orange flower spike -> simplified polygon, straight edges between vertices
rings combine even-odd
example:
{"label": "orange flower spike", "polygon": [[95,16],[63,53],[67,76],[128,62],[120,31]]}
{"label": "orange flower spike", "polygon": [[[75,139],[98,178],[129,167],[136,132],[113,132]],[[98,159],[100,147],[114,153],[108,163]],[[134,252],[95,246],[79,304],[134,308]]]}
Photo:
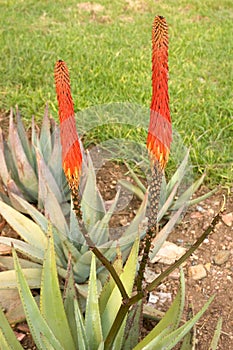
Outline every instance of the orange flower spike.
{"label": "orange flower spike", "polygon": [[147,147],[151,157],[152,164],[159,163],[161,169],[164,169],[168,160],[172,138],[172,130],[169,106],[168,81],[168,27],[165,18],[161,16],[156,16],[153,23],[152,34],[152,96],[150,112],[150,121],[147,140]]}
{"label": "orange flower spike", "polygon": [[69,183],[71,190],[77,191],[79,184],[81,172],[82,164],[82,155],[78,135],[76,129],[75,119],[74,106],[71,94],[69,73],[66,65],[64,61],[60,60],[56,62],[55,69],[55,77],[56,91],[59,109],[60,129],[60,133],[62,149],[62,161],[63,169]]}

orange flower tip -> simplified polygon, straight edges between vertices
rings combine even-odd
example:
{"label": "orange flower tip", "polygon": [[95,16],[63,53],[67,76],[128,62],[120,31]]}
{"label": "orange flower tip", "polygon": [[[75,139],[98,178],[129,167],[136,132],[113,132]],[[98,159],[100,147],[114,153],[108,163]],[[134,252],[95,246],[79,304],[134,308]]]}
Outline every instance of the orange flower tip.
{"label": "orange flower tip", "polygon": [[77,166],[73,167],[73,169],[72,169],[69,167],[67,167],[66,162],[63,162],[63,169],[67,179],[71,188],[79,186],[80,176],[81,171],[79,170]]}
{"label": "orange flower tip", "polygon": [[168,161],[170,151],[169,150],[167,147],[160,145],[154,146],[153,147],[151,143],[148,143],[147,146],[151,160],[151,165],[152,167],[156,164],[158,163],[162,171],[165,168]]}

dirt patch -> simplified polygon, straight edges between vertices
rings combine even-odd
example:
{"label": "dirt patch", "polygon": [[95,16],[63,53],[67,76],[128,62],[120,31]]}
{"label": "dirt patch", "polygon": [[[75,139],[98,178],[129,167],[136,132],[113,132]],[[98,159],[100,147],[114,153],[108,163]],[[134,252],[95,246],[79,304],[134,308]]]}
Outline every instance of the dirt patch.
{"label": "dirt patch", "polygon": [[83,3],[79,3],[77,6],[79,9],[84,11],[91,12],[96,12],[94,13],[102,12],[105,8],[104,6],[98,3],[84,2]]}
{"label": "dirt patch", "polygon": [[141,13],[144,12],[148,11],[149,6],[147,2],[143,0],[126,0],[126,3],[125,10],[133,12],[131,11],[133,11]]}

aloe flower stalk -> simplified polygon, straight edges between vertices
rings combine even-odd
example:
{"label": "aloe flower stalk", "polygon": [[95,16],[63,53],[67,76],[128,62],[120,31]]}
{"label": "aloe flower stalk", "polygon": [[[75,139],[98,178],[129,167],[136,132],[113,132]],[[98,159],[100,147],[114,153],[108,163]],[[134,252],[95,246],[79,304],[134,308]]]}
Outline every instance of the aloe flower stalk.
{"label": "aloe flower stalk", "polygon": [[56,62],[55,69],[55,79],[56,91],[59,109],[60,129],[60,133],[62,149],[62,163],[63,169],[69,184],[71,190],[74,203],[74,208],[78,216],[81,217],[79,193],[79,185],[81,173],[82,163],[82,156],[80,144],[75,122],[74,114],[74,105],[73,100],[71,95],[70,82],[69,74],[68,69],[64,61],[60,60]]}
{"label": "aloe flower stalk", "polygon": [[163,171],[167,163],[172,139],[172,134],[170,113],[169,106],[168,83],[168,27],[165,18],[161,16],[156,16],[153,23],[152,30],[152,95],[150,113],[150,120],[147,141],[147,147],[151,160],[151,178],[149,188],[150,209],[148,215],[148,227],[145,238],[142,242],[142,258],[138,274],[137,283],[137,288],[140,292],[142,288],[142,282],[145,269],[148,260],[152,242],[157,230],[157,223],[158,209]]}
{"label": "aloe flower stalk", "polygon": [[158,207],[160,192],[163,170],[165,167],[168,160],[172,138],[172,131],[169,105],[168,82],[168,27],[165,18],[161,16],[156,16],[153,23],[152,32],[152,95],[150,111],[150,120],[147,141],[147,146],[151,161],[152,176],[150,186],[150,203],[149,226],[155,229],[157,221]]}

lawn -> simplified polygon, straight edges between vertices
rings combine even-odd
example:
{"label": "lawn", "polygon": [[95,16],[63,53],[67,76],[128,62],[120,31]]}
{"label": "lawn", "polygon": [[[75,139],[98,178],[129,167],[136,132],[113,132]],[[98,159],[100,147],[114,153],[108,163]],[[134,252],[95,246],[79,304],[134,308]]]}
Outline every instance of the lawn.
{"label": "lawn", "polygon": [[[10,1],[1,1],[0,8],[1,33],[0,42],[1,57],[0,74],[0,111],[7,111],[12,106],[18,105],[24,119],[29,121],[34,114],[39,123],[47,100],[53,117],[57,118],[57,106],[54,86],[53,69],[57,59],[65,60],[70,69],[72,89],[77,112],[94,106],[116,102],[129,102],[146,108],[150,106],[151,86],[151,26],[154,15],[159,14],[165,16],[169,25],[170,42],[169,53],[170,81],[169,81],[171,113],[174,127],[187,147],[191,146],[191,159],[196,174],[206,171],[208,176],[206,181],[212,187],[219,183],[228,186],[232,183],[233,125],[233,116],[232,93],[233,89],[232,62],[233,53],[232,30],[233,6],[231,0],[213,0],[167,1],[119,0],[115,2],[107,0],[92,2],[83,2],[71,0],[63,1]],[[92,134],[89,141],[98,141],[120,132],[111,128],[100,128],[99,132]],[[144,140],[134,132],[132,137]],[[142,115],[144,126],[146,122],[147,115]]]}

